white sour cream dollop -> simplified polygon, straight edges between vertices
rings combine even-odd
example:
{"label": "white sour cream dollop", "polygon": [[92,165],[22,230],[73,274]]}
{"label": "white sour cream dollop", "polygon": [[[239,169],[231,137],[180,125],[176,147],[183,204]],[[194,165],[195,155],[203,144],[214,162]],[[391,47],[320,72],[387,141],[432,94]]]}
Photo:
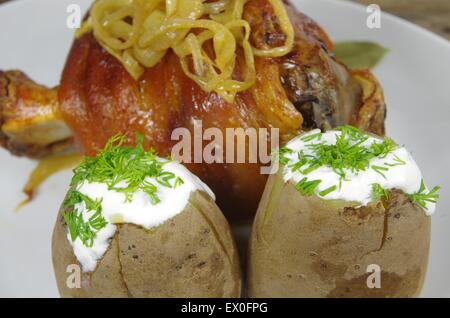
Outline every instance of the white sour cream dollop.
{"label": "white sour cream dollop", "polygon": [[[161,225],[168,220],[174,217],[183,211],[187,204],[191,193],[199,190],[208,194],[211,198],[215,199],[214,194],[209,187],[180,163],[172,161],[164,165],[164,171],[171,172],[182,179],[183,183],[174,188],[162,186],[152,178],[145,179],[158,187],[156,193],[161,202],[153,205],[148,195],[141,191],[137,191],[129,202],[126,202],[126,198],[124,194],[113,190],[109,190],[107,185],[102,183],[95,183],[83,182],[78,185],[76,190],[94,200],[101,200],[102,215],[108,223],[106,226],[97,232],[91,247],[86,247],[78,237],[73,243],[68,232],[67,237],[73,248],[74,253],[82,267],[83,272],[92,272],[96,267],[98,259],[101,259],[108,249],[110,242],[116,231],[116,224],[121,223],[126,223],[138,225],[148,229]],[[83,219],[86,221],[96,212],[87,210],[84,201],[74,206],[77,211],[82,212]]]}
{"label": "white sour cream dollop", "polygon": [[[307,145],[318,143],[323,143],[331,145],[335,145],[337,136],[341,136],[341,131],[334,130],[322,133],[320,140],[316,139],[309,141],[301,140],[306,136],[310,136],[322,132],[317,129],[306,134],[295,138],[285,146],[293,151],[284,155],[288,162],[284,167],[283,174],[285,183],[291,180],[297,183],[306,177],[309,180],[322,180],[314,191],[316,195],[325,190],[337,185],[335,190],[321,197],[327,200],[331,200],[335,199],[356,202],[364,206],[372,201],[372,184],[378,184],[385,190],[398,189],[407,194],[412,194],[418,192],[420,188],[422,180],[422,176],[421,171],[409,152],[404,147],[398,146],[382,158],[376,157],[369,160],[369,168],[363,171],[357,171],[353,172],[344,168],[346,179],[340,183],[340,177],[330,166],[322,166],[315,170],[307,174],[303,174],[302,169],[294,171],[289,166],[297,162],[298,154],[301,150],[306,156],[315,156],[315,152]],[[373,143],[380,143],[384,140],[369,135],[367,140],[361,145],[368,148]],[[433,214],[435,209],[435,203],[427,202],[425,212],[428,215]],[[386,167],[388,170],[382,170],[381,174],[372,169],[373,166]],[[401,159],[403,163],[398,165],[397,158]]]}

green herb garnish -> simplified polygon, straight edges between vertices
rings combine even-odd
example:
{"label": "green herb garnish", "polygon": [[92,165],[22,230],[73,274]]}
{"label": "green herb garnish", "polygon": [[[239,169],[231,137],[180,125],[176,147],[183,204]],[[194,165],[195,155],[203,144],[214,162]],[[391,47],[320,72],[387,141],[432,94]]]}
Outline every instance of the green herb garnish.
{"label": "green herb garnish", "polygon": [[335,185],[333,186],[332,186],[320,192],[319,193],[320,196],[325,196],[330,193],[336,190],[337,188],[337,186]]}
{"label": "green herb garnish", "polygon": [[394,159],[394,163],[385,163],[384,165],[391,167],[399,166],[404,165],[406,165],[406,162],[401,159],[396,155],[395,154],[393,161]]}
{"label": "green herb garnish", "polygon": [[[124,194],[126,202],[130,202],[137,191],[142,191],[148,196],[152,204],[157,205],[160,201],[157,192],[157,184],[171,189],[181,185],[185,182],[173,173],[164,170],[164,165],[168,162],[158,158],[153,150],[145,151],[143,147],[143,136],[137,134],[135,147],[125,146],[125,136],[117,135],[111,138],[103,149],[94,157],[85,157],[81,163],[74,171],[74,175],[71,182],[72,189],[76,189],[83,182],[95,182],[107,184],[109,190],[113,190]],[[71,240],[75,241],[78,237],[86,247],[92,247],[96,234],[108,224],[102,215],[101,200],[94,200],[76,190],[69,190],[63,205],[65,210],[63,216],[69,230]],[[83,212],[77,209],[76,204],[84,203],[85,209],[89,212],[93,210],[94,214],[86,221],[83,217]],[[155,180],[149,181],[148,177]]]}
{"label": "green herb garnish", "polygon": [[108,223],[104,218],[101,213],[101,209],[100,209],[96,211],[94,215],[92,215],[89,219],[89,224],[94,230],[98,231],[105,227]]}
{"label": "green herb garnish", "polygon": [[[76,190],[69,190],[69,191],[63,204],[63,208],[67,210],[63,213],[63,217],[68,228],[71,239],[74,242],[78,237],[86,247],[92,247],[94,239],[98,231],[104,228],[108,223],[101,214],[101,200],[94,200]],[[87,211],[96,211],[86,222],[83,218],[83,214],[75,208],[75,205],[83,203],[83,201]]]}
{"label": "green herb garnish", "polygon": [[145,179],[150,178],[154,178],[157,183],[163,186],[172,188],[182,184],[176,175],[163,169],[164,165],[170,161],[163,161],[157,157],[154,151],[152,150],[146,152],[143,147],[143,135],[136,135],[136,146],[134,147],[124,145],[126,138],[122,135],[116,135],[109,140],[104,149],[99,152],[95,157],[85,157],[79,167],[74,170],[74,176],[71,184],[76,185],[85,181],[103,183],[107,185],[109,190],[114,190],[124,194],[127,202],[132,200],[134,193],[140,190],[146,193],[149,197],[152,203],[156,204],[160,201],[156,194],[157,190],[156,185]]}
{"label": "green herb garnish", "polygon": [[[340,177],[339,184],[340,189],[343,181],[347,181],[346,171],[358,174],[358,172],[369,169],[373,170],[384,178],[386,178],[385,172],[390,170],[389,168],[408,164],[397,155],[393,156],[392,162],[386,162],[381,165],[371,165],[370,161],[375,158],[384,159],[393,151],[398,147],[391,138],[386,138],[379,142],[373,142],[369,144],[363,144],[369,139],[369,135],[352,126],[342,126],[334,129],[340,131],[340,134],[336,134],[336,140],[335,144],[328,144],[321,141],[322,137],[322,133],[316,133],[304,136],[301,141],[308,142],[305,147],[310,151],[306,153],[302,150],[297,153],[297,160],[291,160],[286,154],[292,155],[294,150],[284,147],[279,150],[280,163],[287,165],[294,172],[298,172],[306,176],[312,172],[321,167],[325,166],[330,168]],[[427,203],[435,203],[439,196],[438,192],[440,188],[437,186],[428,192],[422,179],[419,192],[407,195],[411,201],[425,209]],[[304,195],[310,195],[314,194],[322,180],[309,180],[305,176],[295,186],[298,191]],[[375,200],[385,199],[389,197],[389,191],[385,189],[377,182],[372,185],[372,199]],[[334,185],[318,193],[322,197],[336,190],[338,186]]]}
{"label": "green herb garnish", "polygon": [[306,175],[316,170],[322,166],[318,163],[313,163],[315,164],[310,164],[308,168],[304,169],[302,172],[302,174]]}
{"label": "green herb garnish", "polygon": [[148,180],[144,180],[140,186],[140,189],[147,194],[150,199],[151,203],[154,205],[158,204],[160,201],[160,200],[156,193],[157,191],[157,186],[152,183],[147,181]]}
{"label": "green herb garnish", "polygon": [[87,196],[78,191],[74,190],[70,190],[67,195],[65,201],[64,199],[63,206],[66,207],[73,206],[80,203],[84,202],[87,210],[90,211],[96,211],[101,208],[101,200],[93,200]]}
{"label": "green herb garnish", "polygon": [[313,134],[307,135],[301,138],[302,141],[307,142],[308,142],[312,141],[316,139],[321,139],[322,135],[322,133],[315,133],[317,134]]}
{"label": "green herb garnish", "polygon": [[86,222],[82,217],[82,213],[75,210],[71,211],[73,212],[64,213],[63,216],[66,223],[69,229],[70,236],[72,241],[75,241],[78,237],[86,247],[92,247],[94,239],[98,231],[105,227],[108,223],[104,219],[98,212],[93,216]]}
{"label": "green herb garnish", "polygon": [[173,187],[176,188],[181,185],[185,183],[184,182],[181,178],[177,176],[174,183]]}
{"label": "green herb garnish", "polygon": [[308,158],[305,155],[303,151],[299,151],[297,155],[297,162],[294,163],[289,166],[294,172],[299,170],[308,162]]}
{"label": "green herb garnish", "polygon": [[296,184],[296,189],[304,195],[308,196],[314,194],[314,192],[317,187],[321,182],[321,180],[318,180],[308,181],[306,177]]}
{"label": "green herb garnish", "polygon": [[372,183],[372,199],[376,201],[377,200],[383,199],[387,199],[389,196],[389,192],[385,189],[379,184],[378,183],[374,183],[373,185]]}
{"label": "green herb garnish", "polygon": [[367,135],[357,128],[353,126],[348,125],[345,125],[337,127],[336,126],[335,130],[343,132],[347,135],[352,139],[356,140],[360,140],[364,138],[366,139]]}
{"label": "green herb garnish", "polygon": [[385,158],[391,151],[395,149],[396,145],[390,138],[385,138],[382,143],[373,143],[371,146],[372,152],[374,156],[374,157]]}
{"label": "green herb garnish", "polygon": [[292,154],[293,151],[290,149],[286,147],[282,147],[278,150],[279,151],[274,153],[279,157],[275,159],[278,160],[280,164],[284,165],[288,164],[289,160],[289,159],[287,156],[287,154]]}
{"label": "green herb garnish", "polygon": [[[343,181],[347,181],[347,172],[357,173],[361,171],[365,171],[370,168],[386,178],[384,172],[388,171],[389,167],[384,166],[370,165],[370,161],[375,158],[384,158],[398,146],[390,138],[386,138],[379,142],[374,142],[370,144],[364,144],[369,139],[369,135],[352,126],[347,125],[336,128],[341,134],[336,134],[336,141],[333,145],[321,141],[322,137],[322,133],[316,133],[304,136],[301,140],[309,143],[305,145],[311,152],[307,154],[302,150],[298,152],[297,159],[292,162],[287,158],[286,154],[292,154],[293,150],[286,148],[280,149],[280,157],[284,157],[280,162],[286,165],[289,164],[289,168],[294,172],[297,171],[306,176],[319,168],[324,166],[329,167],[340,177],[339,188],[341,188]],[[314,183],[307,183],[307,179],[303,179],[297,186],[302,193],[309,193],[312,186],[317,186],[320,181],[316,179]],[[337,190],[337,185],[321,192],[319,195],[324,196],[331,192]],[[401,164],[403,161],[395,155],[395,162],[392,164]]]}
{"label": "green herb garnish", "polygon": [[432,190],[427,193],[426,192],[426,188],[423,180],[422,179],[419,191],[415,193],[411,194],[408,195],[409,199],[414,203],[417,204],[423,208],[426,209],[426,204],[427,202],[432,203],[436,203],[436,201],[439,197],[438,191],[440,190],[440,186],[435,186]]}
{"label": "green herb garnish", "polygon": [[336,137],[336,143],[332,145],[321,143],[316,143],[307,145],[314,153],[313,158],[308,161],[309,165],[303,174],[307,174],[322,166],[327,166],[332,168],[334,172],[338,174],[343,181],[346,178],[345,169],[355,172],[364,171],[369,167],[369,161],[376,157],[381,157],[385,156],[394,149],[395,145],[390,139],[386,139],[379,143],[373,143],[370,147],[361,145],[370,137],[355,128],[350,126],[344,126],[337,129],[342,133]]}
{"label": "green herb garnish", "polygon": [[372,169],[379,174],[385,178],[386,178],[385,173],[384,175],[383,171],[388,171],[389,169],[385,167],[381,166],[374,165],[370,167],[372,168]]}

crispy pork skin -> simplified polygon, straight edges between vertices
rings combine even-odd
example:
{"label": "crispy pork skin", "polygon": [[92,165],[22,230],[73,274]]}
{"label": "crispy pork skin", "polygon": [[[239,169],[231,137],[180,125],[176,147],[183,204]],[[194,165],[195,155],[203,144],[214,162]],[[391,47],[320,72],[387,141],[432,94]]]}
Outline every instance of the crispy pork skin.
{"label": "crispy pork skin", "polygon": [[[185,75],[175,54],[169,51],[159,64],[146,70],[138,81],[133,79],[118,60],[105,51],[90,32],[75,40],[69,54],[57,92],[34,84],[22,74],[18,77],[20,85],[28,93],[11,94],[11,78],[0,72],[0,144],[18,155],[36,156],[60,150],[54,146],[72,142],[68,125],[78,146],[86,155],[94,155],[113,134],[125,134],[130,142],[134,141],[135,132],[145,136],[145,147],[152,147],[162,156],[169,155],[176,141],[170,139],[175,128],[186,128],[193,132],[195,122],[201,119],[203,128],[217,128],[225,134],[226,128],[279,128],[281,145],[303,131],[318,127],[326,130],[338,125],[349,124],[380,135],[384,134],[385,105],[382,90],[376,80],[368,70],[350,70],[334,58],[332,43],[326,34],[314,21],[297,11],[292,5],[285,1],[288,13],[295,30],[295,42],[292,52],[281,58],[255,58],[257,76],[255,85],[246,91],[238,94],[233,102],[229,103],[213,92],[207,93]],[[266,181],[266,176],[260,173],[261,163],[194,163],[186,165],[214,190],[220,207],[232,222],[250,222],[254,214]],[[255,47],[262,48],[282,45],[285,38],[273,9],[267,0],[249,0],[244,7],[244,17],[251,25],[251,42]],[[238,50],[235,77],[241,78],[242,52]]]}

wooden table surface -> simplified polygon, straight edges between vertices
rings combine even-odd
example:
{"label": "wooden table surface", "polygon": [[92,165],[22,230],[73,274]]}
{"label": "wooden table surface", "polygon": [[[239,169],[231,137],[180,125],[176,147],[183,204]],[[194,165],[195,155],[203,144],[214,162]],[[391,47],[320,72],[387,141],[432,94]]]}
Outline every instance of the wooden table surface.
{"label": "wooden table surface", "polygon": [[[450,0],[348,0],[367,5],[375,3],[380,5],[383,11],[389,12],[418,24],[450,40]],[[1,3],[12,0],[0,0]]]}

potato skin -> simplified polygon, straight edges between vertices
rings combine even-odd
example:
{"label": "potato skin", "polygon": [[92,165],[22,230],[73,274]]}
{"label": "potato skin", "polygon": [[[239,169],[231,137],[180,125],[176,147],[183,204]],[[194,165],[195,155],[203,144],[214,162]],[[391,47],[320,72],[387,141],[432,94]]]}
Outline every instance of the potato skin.
{"label": "potato skin", "polygon": [[52,244],[53,263],[59,292],[62,297],[239,297],[241,292],[241,277],[238,256],[227,221],[212,199],[204,193],[197,191],[192,194],[184,211],[155,229],[148,230],[132,224],[119,225],[108,250],[99,262],[94,272],[82,274],[82,288],[71,289],[65,284],[70,273],[65,272],[69,264],[79,264],[67,238],[67,229],[60,210],[54,230]]}
{"label": "potato skin", "polygon": [[[392,190],[387,200],[376,202],[366,207],[357,208],[341,201],[326,201],[315,196],[305,197],[296,190],[293,182],[284,183],[281,168],[279,173],[270,177],[260,204],[252,230],[249,252],[248,277],[249,297],[417,297],[422,287],[427,267],[431,226],[431,221],[420,207],[412,204],[402,191]],[[381,269],[381,288],[367,288],[367,279],[371,273],[366,272],[369,264],[378,264]]]}

